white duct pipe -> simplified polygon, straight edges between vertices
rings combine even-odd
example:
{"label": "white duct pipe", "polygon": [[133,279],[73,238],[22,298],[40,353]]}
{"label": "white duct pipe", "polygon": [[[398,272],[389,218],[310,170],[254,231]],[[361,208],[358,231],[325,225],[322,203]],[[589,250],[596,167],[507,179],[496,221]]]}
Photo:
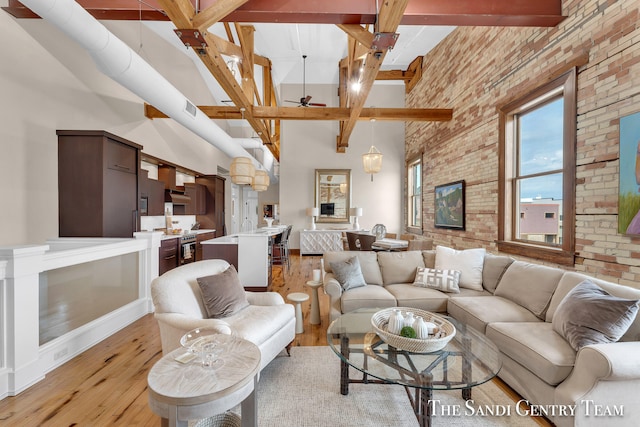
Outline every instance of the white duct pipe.
{"label": "white duct pipe", "polygon": [[134,93],[138,96],[222,151],[229,157],[250,157],[257,168],[262,166],[247,151],[200,110],[195,107],[195,117],[185,110],[188,100],[184,95],[137,54],[73,0],[23,0],[22,3],[43,18],[56,26],[88,51],[96,63],[99,70]]}

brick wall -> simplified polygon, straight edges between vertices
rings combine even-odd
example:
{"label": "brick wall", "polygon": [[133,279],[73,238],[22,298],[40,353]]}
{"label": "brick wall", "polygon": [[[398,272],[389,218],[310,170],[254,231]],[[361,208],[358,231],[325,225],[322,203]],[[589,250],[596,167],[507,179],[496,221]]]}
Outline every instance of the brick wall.
{"label": "brick wall", "polygon": [[[437,243],[459,248],[484,247],[495,253],[498,230],[498,119],[497,108],[549,80],[551,75],[573,63],[580,63],[578,70],[578,102],[576,212],[576,271],[640,288],[640,238],[617,234],[619,130],[619,117],[640,111],[640,3],[636,0],[569,0],[563,2],[563,13],[568,17],[555,28],[507,28],[459,27],[423,59],[423,79],[407,96],[407,107],[454,108],[453,121],[440,123],[411,122],[406,125],[406,154],[408,161],[423,153],[423,190],[424,234]],[[462,179],[466,180],[466,231],[437,229],[433,227],[433,186]]]}

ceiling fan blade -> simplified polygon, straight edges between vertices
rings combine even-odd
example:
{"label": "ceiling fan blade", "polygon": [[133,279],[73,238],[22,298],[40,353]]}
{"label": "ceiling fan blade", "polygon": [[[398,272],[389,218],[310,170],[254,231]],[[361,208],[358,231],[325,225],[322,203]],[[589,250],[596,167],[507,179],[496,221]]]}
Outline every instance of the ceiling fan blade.
{"label": "ceiling fan blade", "polygon": [[314,106],[325,107],[328,106],[324,103],[308,103],[305,105]]}
{"label": "ceiling fan blade", "polygon": [[300,101],[284,100],[284,102],[294,103],[296,104],[300,104]]}
{"label": "ceiling fan blade", "polygon": [[308,104],[312,97],[312,96],[307,95],[305,98],[301,98],[301,101],[299,101],[303,104]]}

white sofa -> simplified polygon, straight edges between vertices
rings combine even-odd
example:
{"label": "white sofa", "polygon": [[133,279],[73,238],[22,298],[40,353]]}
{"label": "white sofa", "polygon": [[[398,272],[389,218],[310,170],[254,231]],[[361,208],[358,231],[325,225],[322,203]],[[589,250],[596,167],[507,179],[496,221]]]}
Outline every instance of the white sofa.
{"label": "white sofa", "polygon": [[[342,313],[365,307],[413,307],[435,312],[447,313],[456,319],[482,332],[496,344],[503,358],[503,366],[498,376],[529,402],[554,411],[575,409],[575,416],[547,415],[558,426],[580,425],[594,425],[636,426],[640,417],[640,396],[637,392],[640,382],[640,315],[635,320],[619,342],[588,345],[576,350],[551,326],[555,312],[565,295],[578,284],[589,279],[612,295],[627,299],[640,299],[640,290],[589,277],[575,272],[514,260],[508,257],[485,254],[482,272],[482,290],[460,289],[460,293],[449,293],[412,285],[417,267],[434,268],[436,251],[378,252],[354,252],[328,252],[324,254],[324,290],[330,297],[330,316],[333,320]],[[332,262],[345,260],[357,255],[367,285],[343,291],[331,268]],[[608,412],[615,415],[604,416]]]}
{"label": "white sofa", "polygon": [[212,329],[224,334],[235,335],[251,341],[258,346],[261,352],[261,370],[285,348],[289,349],[295,335],[295,314],[293,305],[285,303],[282,297],[277,292],[245,292],[250,305],[233,315],[222,318],[208,318],[197,279],[223,272],[229,267],[229,263],[223,260],[203,260],[178,267],[167,272],[152,281],[151,288],[152,297],[155,308],[155,317],[159,323],[163,354],[166,354],[180,346],[180,338],[187,332],[196,328]]}

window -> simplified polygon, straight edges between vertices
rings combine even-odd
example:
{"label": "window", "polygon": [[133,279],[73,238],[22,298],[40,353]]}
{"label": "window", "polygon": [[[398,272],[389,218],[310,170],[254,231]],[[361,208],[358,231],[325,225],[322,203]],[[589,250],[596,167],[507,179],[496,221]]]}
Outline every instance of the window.
{"label": "window", "polygon": [[421,158],[408,163],[408,187],[408,205],[407,210],[408,214],[407,225],[411,228],[422,228],[422,207],[421,184],[422,177]]}
{"label": "window", "polygon": [[[576,104],[576,73],[575,68],[547,84],[500,108],[499,240],[498,245],[500,251],[570,265],[574,263],[575,175]],[[570,224],[563,221],[563,216],[569,220]]]}

